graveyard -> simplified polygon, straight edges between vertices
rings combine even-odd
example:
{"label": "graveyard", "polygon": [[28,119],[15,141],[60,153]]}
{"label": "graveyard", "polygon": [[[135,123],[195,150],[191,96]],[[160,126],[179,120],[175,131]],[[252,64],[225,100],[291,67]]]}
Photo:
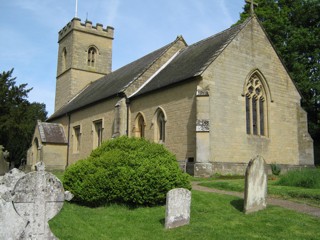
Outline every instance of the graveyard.
{"label": "graveyard", "polygon": [[[133,202],[116,201],[102,202],[98,205],[90,205],[80,201],[64,188],[65,178],[71,173],[61,172],[46,172],[44,162],[37,163],[33,172],[25,173],[17,169],[13,169],[0,176],[1,211],[0,222],[0,239],[94,239],[274,239],[319,239],[320,207],[320,169],[306,169],[281,174],[275,169],[268,175],[268,167],[263,157],[257,155],[249,161],[245,176],[228,176],[216,175],[210,178],[199,178],[188,176],[189,180],[192,184],[192,190],[167,185],[166,199],[155,204],[132,204]],[[144,156],[138,143],[142,143],[144,149],[146,142],[127,139],[120,139],[112,145],[105,144],[105,148],[115,147],[138,149],[138,153],[133,154],[129,152],[127,156]],[[288,199],[281,208],[273,199]],[[152,153],[152,149],[157,153],[162,149],[152,145],[148,154]],[[104,154],[101,150],[94,152],[93,156]],[[85,179],[88,173],[80,175]],[[153,171],[148,164],[149,172]],[[98,165],[107,164],[102,161]],[[220,192],[216,189],[220,189],[226,192]],[[121,165],[118,158],[116,162]],[[286,204],[292,205],[290,209]]]}

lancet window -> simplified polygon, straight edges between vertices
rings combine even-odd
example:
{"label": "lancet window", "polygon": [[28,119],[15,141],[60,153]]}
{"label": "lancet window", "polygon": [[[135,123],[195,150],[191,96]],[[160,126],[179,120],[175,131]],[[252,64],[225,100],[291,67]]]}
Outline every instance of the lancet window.
{"label": "lancet window", "polygon": [[136,129],[135,132],[136,137],[144,138],[145,136],[145,121],[143,115],[140,113],[139,113],[136,118],[135,129]]}
{"label": "lancet window", "polygon": [[155,128],[155,141],[159,143],[164,143],[166,138],[166,116],[163,110],[159,107],[156,112],[155,115],[153,123]]}

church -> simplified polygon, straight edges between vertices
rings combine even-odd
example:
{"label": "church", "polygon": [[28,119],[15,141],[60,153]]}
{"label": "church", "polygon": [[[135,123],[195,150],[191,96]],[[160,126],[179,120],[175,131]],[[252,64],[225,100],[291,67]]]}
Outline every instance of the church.
{"label": "church", "polygon": [[44,161],[48,169],[63,169],[81,159],[85,158],[104,141],[124,135],[131,137],[143,138],[161,144],[174,153],[182,168],[192,175],[206,177],[216,173],[225,174],[244,174],[248,162],[257,155],[261,155],[268,164],[277,164],[286,169],[314,165],[313,142],[308,132],[307,123],[307,115],[300,105],[301,96],[258,19],[253,15],[241,24],[235,25],[221,32],[193,44],[188,45],[181,35],[166,45],[112,72],[112,46],[114,29],[87,21],[83,23],[77,18],[72,19],[59,33],[58,61],[56,82],[55,111],[46,122],[38,122],[28,154],[27,165],[31,168],[39,161]]}

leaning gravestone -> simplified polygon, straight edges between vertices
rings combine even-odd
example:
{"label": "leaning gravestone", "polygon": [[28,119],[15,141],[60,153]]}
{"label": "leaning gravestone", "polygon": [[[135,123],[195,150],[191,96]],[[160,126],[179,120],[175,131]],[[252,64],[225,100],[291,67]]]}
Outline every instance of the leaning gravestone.
{"label": "leaning gravestone", "polygon": [[249,162],[246,171],[245,183],[244,204],[244,212],[247,213],[255,212],[266,208],[267,188],[267,173],[265,160],[261,156],[257,156]]}
{"label": "leaning gravestone", "polygon": [[[36,164],[37,171],[26,174],[17,180],[12,192],[7,192],[2,196],[5,196],[4,200],[11,203],[22,221],[26,223],[23,227],[16,227],[14,233],[10,232],[3,228],[2,236],[6,236],[2,239],[22,239],[52,240],[56,238],[50,230],[48,222],[51,219],[61,210],[64,200],[71,200],[72,197],[70,193],[65,193],[61,182],[52,174],[44,171],[44,164],[41,162]],[[16,238],[17,234],[20,238]],[[3,224],[2,220],[0,224]]]}
{"label": "leaning gravestone", "polygon": [[182,188],[171,189],[167,194],[166,201],[166,208],[165,227],[166,229],[173,228],[189,224],[190,222],[190,215],[191,197],[191,193],[189,190]]}

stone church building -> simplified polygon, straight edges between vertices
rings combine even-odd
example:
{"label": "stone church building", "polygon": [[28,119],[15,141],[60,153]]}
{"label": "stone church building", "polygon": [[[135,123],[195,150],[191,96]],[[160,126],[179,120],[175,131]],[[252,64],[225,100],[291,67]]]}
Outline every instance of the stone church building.
{"label": "stone church building", "polygon": [[209,176],[215,173],[244,173],[248,161],[257,155],[262,155],[268,164],[275,163],[285,168],[314,165],[313,142],[307,130],[307,116],[300,104],[301,96],[295,85],[257,18],[254,16],[239,24],[189,46],[181,35],[170,43],[115,71],[111,71],[112,61],[112,46],[114,29],[110,27],[105,28],[100,24],[94,26],[88,21],[83,23],[76,17],[59,32],[59,42],[55,105],[55,113],[44,123],[39,121],[35,131],[32,146],[28,153],[28,165],[32,166],[39,161],[44,161],[49,169],[63,169],[73,163],[88,156],[102,141],[124,135],[132,137],[143,137],[151,141],[162,144],[176,155],[177,159],[188,171],[196,176]]}

